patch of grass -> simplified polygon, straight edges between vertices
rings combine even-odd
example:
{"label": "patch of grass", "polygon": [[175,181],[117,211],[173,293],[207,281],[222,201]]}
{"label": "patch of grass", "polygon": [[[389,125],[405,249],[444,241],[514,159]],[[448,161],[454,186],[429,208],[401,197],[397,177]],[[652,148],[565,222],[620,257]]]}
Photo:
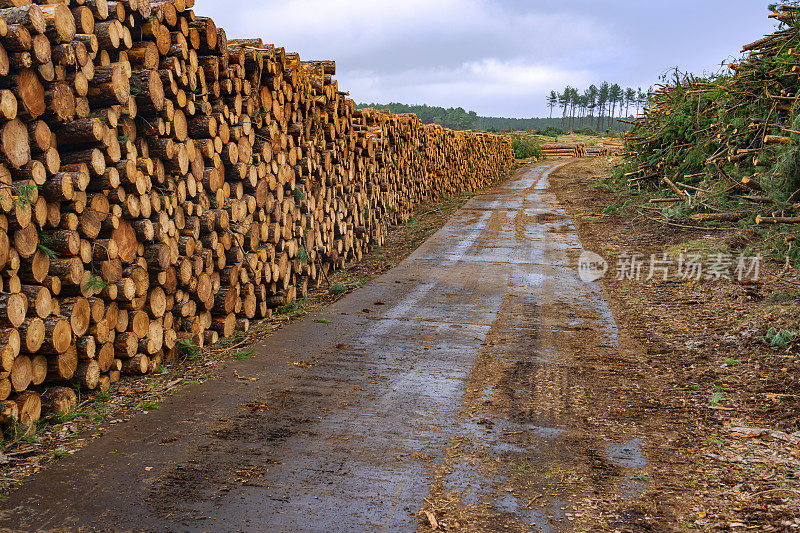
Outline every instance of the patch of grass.
{"label": "patch of grass", "polygon": [[686,240],[678,244],[672,245],[667,248],[666,252],[669,257],[677,258],[681,254],[687,257],[698,256],[703,261],[721,254],[727,254],[731,253],[729,246],[723,241],[715,237],[707,237],[700,239],[692,239]]}
{"label": "patch of grass", "polygon": [[626,209],[631,202],[629,198],[620,204],[612,204],[603,209],[603,214],[611,215],[624,216],[628,215]]}
{"label": "patch of grass", "polygon": [[248,360],[253,358],[257,355],[255,351],[253,350],[244,350],[238,352],[234,354],[234,357],[239,360]]}
{"label": "patch of grass", "polygon": [[64,457],[68,455],[69,455],[67,451],[62,449],[58,449],[54,451],[54,456],[56,459]]}
{"label": "patch of grass", "polygon": [[179,355],[185,358],[190,360],[195,359],[201,356],[202,350],[198,346],[191,342],[187,340],[182,339],[177,342],[177,350]]}
{"label": "patch of grass", "polygon": [[160,404],[155,401],[142,401],[132,408],[137,411],[154,411],[160,409]]}
{"label": "patch of grass", "polygon": [[687,204],[681,203],[675,203],[677,204],[668,205],[662,209],[662,215],[666,218],[685,218],[689,216],[693,210],[691,206]]}
{"label": "patch of grass", "polygon": [[113,397],[113,392],[110,388],[109,391],[102,391],[98,392],[92,396],[91,401],[95,403],[106,402],[110,401]]}
{"label": "patch of grass", "polygon": [[765,344],[773,348],[784,348],[797,336],[797,332],[786,330],[780,330],[771,326],[762,340]]}
{"label": "patch of grass", "polygon": [[538,465],[533,461],[529,459],[523,459],[517,464],[515,469],[517,473],[529,475],[535,473]]}
{"label": "patch of grass", "polygon": [[348,291],[348,284],[341,282],[336,282],[330,287],[329,292],[334,295],[339,295],[344,293]]}
{"label": "patch of grass", "polygon": [[587,185],[588,188],[601,189],[609,191],[613,191],[617,188],[613,186],[611,178],[603,178],[605,179],[600,179],[592,182]]}
{"label": "patch of grass", "polygon": [[84,410],[73,410],[66,413],[56,414],[40,419],[42,424],[55,425],[67,423],[79,418],[83,418],[95,421],[101,420],[111,409],[106,403],[114,398],[114,394],[118,384],[114,384],[108,391],[100,391],[88,398],[88,409]]}
{"label": "patch of grass", "polygon": [[229,337],[221,338],[219,344],[222,346],[233,344],[237,344],[249,340],[250,337],[243,332],[237,331]]}
{"label": "patch of grass", "polygon": [[710,406],[715,407],[719,405],[719,404],[728,394],[723,388],[718,386],[710,397],[709,402]]}
{"label": "patch of grass", "polygon": [[279,309],[279,313],[285,315],[290,318],[294,317],[302,312],[304,307],[308,302],[308,298],[304,295],[302,299],[289,303],[285,305]]}
{"label": "patch of grass", "polygon": [[3,433],[4,440],[8,443],[38,444],[41,440],[37,432],[37,424],[29,425],[23,424],[19,422],[16,422],[4,428]]}
{"label": "patch of grass", "polygon": [[769,297],[769,301],[775,303],[780,303],[800,298],[800,291],[794,291],[796,292],[788,293],[778,292],[774,293]]}

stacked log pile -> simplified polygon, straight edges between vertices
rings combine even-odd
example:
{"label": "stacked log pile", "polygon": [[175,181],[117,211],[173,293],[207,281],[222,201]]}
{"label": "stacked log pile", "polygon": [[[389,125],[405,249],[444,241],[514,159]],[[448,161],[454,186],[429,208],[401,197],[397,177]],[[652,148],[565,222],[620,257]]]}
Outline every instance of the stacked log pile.
{"label": "stacked log pile", "polygon": [[622,154],[624,147],[621,139],[608,138],[604,137],[598,144],[594,146],[586,147],[587,155],[589,157],[604,157],[617,156]]}
{"label": "stacked log pile", "polygon": [[192,12],[193,0],[73,0],[32,3],[8,0],[0,2],[0,143],[0,398],[5,419],[36,420],[43,402],[53,410],[71,405],[64,384],[77,383],[87,389],[106,389],[124,373],[144,374],[174,355],[180,344],[209,345],[292,301],[327,274],[383,242],[388,226],[409,220],[415,205],[430,198],[482,188],[506,173],[514,162],[509,138],[423,125],[415,115],[393,115],[384,110],[360,109],[337,86],[334,61],[302,61],[298,55],[257,39],[231,40],[213,21]]}
{"label": "stacked log pile", "polygon": [[587,151],[585,143],[547,143],[540,146],[544,155],[548,157],[567,157],[580,158],[587,157]]}

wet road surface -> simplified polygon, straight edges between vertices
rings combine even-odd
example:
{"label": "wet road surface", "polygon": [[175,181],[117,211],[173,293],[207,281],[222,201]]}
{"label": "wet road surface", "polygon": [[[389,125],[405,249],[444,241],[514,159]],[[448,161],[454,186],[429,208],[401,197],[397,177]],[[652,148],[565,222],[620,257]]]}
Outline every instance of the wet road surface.
{"label": "wet road surface", "polygon": [[[472,198],[446,225],[396,268],[321,312],[284,328],[255,346],[258,358],[228,363],[217,378],[191,386],[163,403],[160,409],[117,426],[73,456],[65,458],[23,484],[0,508],[0,528],[42,529],[81,526],[103,529],[192,531],[355,531],[416,530],[418,513],[434,482],[433,469],[454,437],[478,429],[460,414],[475,361],[490,347],[495,356],[524,361],[539,368],[536,379],[548,381],[521,394],[544,394],[539,405],[551,406],[532,423],[497,419],[499,426],[530,434],[531,446],[544,445],[568,430],[569,405],[548,395],[568,374],[554,366],[559,346],[546,340],[556,334],[590,331],[598,347],[616,347],[616,326],[598,284],[580,282],[574,265],[582,249],[574,228],[548,187],[547,175],[559,164],[537,164],[520,172],[503,185]],[[455,491],[468,485],[470,494],[543,530],[560,528],[540,515],[523,509],[512,497],[481,490],[486,481],[465,466],[447,478]],[[500,450],[509,445],[485,436],[485,446]],[[479,392],[491,398],[493,390]]]}

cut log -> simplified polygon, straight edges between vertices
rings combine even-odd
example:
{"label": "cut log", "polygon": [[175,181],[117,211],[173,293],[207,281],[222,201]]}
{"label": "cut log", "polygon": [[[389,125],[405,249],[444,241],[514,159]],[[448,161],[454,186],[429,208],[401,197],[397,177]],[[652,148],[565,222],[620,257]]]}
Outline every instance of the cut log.
{"label": "cut log", "polygon": [[84,387],[90,390],[94,390],[97,386],[100,378],[100,366],[97,361],[92,360],[79,361],[73,380],[74,379]]}
{"label": "cut log", "polygon": [[10,378],[13,390],[17,392],[25,391],[31,383],[33,377],[32,372],[33,371],[30,357],[24,355],[20,355],[15,360],[10,374]]}
{"label": "cut log", "polygon": [[56,381],[63,380],[70,380],[74,375],[78,363],[77,350],[73,344],[66,352],[60,354],[48,357],[48,379],[52,379]]}
{"label": "cut log", "polygon": [[20,393],[12,400],[17,404],[18,410],[18,419],[21,424],[27,425],[31,425],[40,419],[42,406],[40,393],[33,391],[25,391]]}
{"label": "cut log", "polygon": [[16,294],[0,293],[0,324],[17,328],[21,326],[25,319],[28,307],[27,299],[21,294]]}
{"label": "cut log", "polygon": [[46,333],[44,322],[41,318],[37,317],[27,318],[20,326],[19,329],[22,351],[29,353],[37,352],[44,344]]}
{"label": "cut log", "polygon": [[31,358],[32,372],[32,385],[36,386],[41,384],[45,381],[47,373],[47,360],[45,356],[41,355],[36,355]]}
{"label": "cut log", "polygon": [[87,331],[89,327],[91,319],[91,307],[89,301],[83,297],[75,297],[60,300],[60,310],[62,315],[68,317],[72,333],[77,337],[83,336]]}
{"label": "cut log", "polygon": [[77,407],[77,397],[75,392],[72,388],[56,386],[47,389],[41,394],[42,408],[43,415],[61,415],[69,413]]}
{"label": "cut log", "polygon": [[25,125],[22,121],[15,119],[5,124],[0,133],[0,137],[2,140],[2,152],[5,159],[13,168],[20,168],[30,161],[31,153],[27,129]]}
{"label": "cut log", "polygon": [[22,107],[19,111],[24,113],[28,119],[35,119],[45,113],[46,109],[45,91],[34,70],[30,69],[23,69],[16,77],[16,85],[15,90]]}
{"label": "cut log", "polygon": [[74,350],[72,331],[69,319],[58,316],[44,318],[45,334],[45,343],[39,351],[43,353],[52,354],[60,354],[66,352],[72,346]]}

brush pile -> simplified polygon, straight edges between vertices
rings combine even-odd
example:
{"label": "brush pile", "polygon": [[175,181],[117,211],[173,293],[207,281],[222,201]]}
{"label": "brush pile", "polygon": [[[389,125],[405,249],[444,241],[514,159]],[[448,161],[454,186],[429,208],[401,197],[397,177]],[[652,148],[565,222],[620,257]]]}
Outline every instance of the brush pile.
{"label": "brush pile", "polygon": [[657,88],[650,96],[650,103],[625,137],[625,177],[635,185],[657,184],[674,193],[674,200],[688,200],[691,210],[703,206],[710,209],[710,199],[719,194],[733,195],[742,208],[769,209],[770,218],[784,218],[795,210],[791,200],[796,199],[800,188],[800,105],[800,2],[790,2],[775,7],[770,17],[779,21],[778,31],[743,47],[743,58],[729,65],[724,73],[706,79],[676,72],[671,83]]}
{"label": "brush pile", "polygon": [[39,416],[43,390],[46,407],[59,411],[71,405],[69,383],[105,390],[124,373],[142,374],[153,370],[183,346],[209,345],[296,299],[312,283],[383,242],[388,226],[408,221],[416,205],[425,200],[482,188],[506,173],[514,161],[509,138],[426,126],[415,116],[357,109],[334,79],[334,61],[302,61],[298,55],[257,39],[230,40],[212,21],[191,11],[193,0],[75,0],[49,1],[1,0],[0,9],[0,401],[0,421],[33,421]]}

